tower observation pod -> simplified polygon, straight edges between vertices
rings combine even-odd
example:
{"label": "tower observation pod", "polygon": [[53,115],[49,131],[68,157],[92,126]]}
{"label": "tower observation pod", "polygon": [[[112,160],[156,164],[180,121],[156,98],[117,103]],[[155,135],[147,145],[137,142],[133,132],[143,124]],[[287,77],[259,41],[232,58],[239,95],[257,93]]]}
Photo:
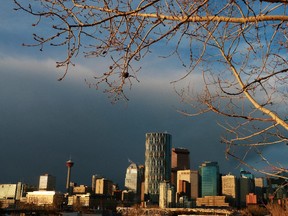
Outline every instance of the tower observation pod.
{"label": "tower observation pod", "polygon": [[66,164],[66,165],[68,169],[67,175],[66,188],[67,192],[69,192],[70,184],[71,173],[71,169],[74,164],[74,163],[71,159],[67,161]]}

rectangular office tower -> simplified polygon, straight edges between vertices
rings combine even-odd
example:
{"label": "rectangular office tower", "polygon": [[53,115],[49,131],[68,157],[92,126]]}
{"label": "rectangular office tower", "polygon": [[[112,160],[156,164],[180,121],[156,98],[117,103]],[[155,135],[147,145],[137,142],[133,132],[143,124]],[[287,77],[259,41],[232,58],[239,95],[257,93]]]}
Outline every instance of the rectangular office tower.
{"label": "rectangular office tower", "polygon": [[236,176],[229,174],[221,177],[222,181],[222,195],[225,196],[227,201],[230,205],[230,206],[234,206],[234,207],[238,205],[238,181],[236,177]]}
{"label": "rectangular office tower", "polygon": [[45,175],[41,175],[39,179],[39,190],[52,191],[54,191],[56,187],[56,178],[54,176],[47,174],[43,174]]}
{"label": "rectangular office tower", "polygon": [[171,184],[175,185],[176,187],[177,183],[177,171],[182,170],[189,170],[190,168],[190,162],[189,155],[190,153],[188,149],[184,148],[172,148],[171,161]]}
{"label": "rectangular office tower", "polygon": [[203,163],[202,164],[199,168],[199,172],[201,179],[201,193],[202,197],[207,196],[217,196],[219,193],[220,183],[219,178],[219,167],[217,162],[213,162],[207,161]]}
{"label": "rectangular office tower", "polygon": [[171,173],[171,146],[172,136],[167,133],[146,133],[145,154],[145,193],[149,200],[155,203],[159,203],[159,186],[160,182],[166,181],[170,181]]}

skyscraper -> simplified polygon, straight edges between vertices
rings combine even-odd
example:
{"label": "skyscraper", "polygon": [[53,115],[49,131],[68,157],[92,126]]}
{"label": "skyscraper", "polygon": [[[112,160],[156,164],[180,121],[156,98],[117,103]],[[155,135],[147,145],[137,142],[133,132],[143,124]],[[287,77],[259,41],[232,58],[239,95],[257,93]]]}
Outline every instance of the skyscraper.
{"label": "skyscraper", "polygon": [[238,182],[236,176],[229,174],[228,175],[222,176],[222,195],[226,196],[227,201],[229,202],[231,206],[235,206],[238,204],[237,200],[238,196]]}
{"label": "skyscraper", "polygon": [[96,183],[97,179],[102,179],[102,176],[100,176],[96,174],[94,175],[92,175],[92,182],[91,187],[92,185],[91,190],[92,188],[92,193],[95,194],[96,192]]}
{"label": "skyscraper", "polygon": [[171,173],[171,146],[172,136],[167,133],[146,133],[145,154],[145,194],[148,195],[150,200],[155,203],[159,202],[159,186],[160,182],[165,181],[170,181]]}
{"label": "skyscraper", "polygon": [[199,197],[199,176],[198,171],[192,170],[179,170],[177,173],[177,192],[179,196],[182,194],[188,197],[189,198],[195,199]]}
{"label": "skyscraper", "polygon": [[131,161],[131,163],[128,167],[126,171],[125,182],[125,186],[128,190],[133,191],[136,196],[136,198],[135,196],[137,202],[140,201],[141,189],[141,184],[143,180],[144,172],[143,173],[144,169],[143,166],[140,166],[140,167],[135,163]]}
{"label": "skyscraper", "polygon": [[241,169],[240,172],[239,186],[240,188],[239,192],[240,202],[240,206],[242,207],[246,206],[246,195],[248,195],[250,193],[254,193],[255,189],[255,186],[254,175],[248,171]]}
{"label": "skyscraper", "polygon": [[180,170],[186,170],[190,169],[190,162],[189,155],[190,153],[188,149],[182,148],[172,148],[171,157],[171,183],[176,186],[177,184],[177,171]]}
{"label": "skyscraper", "polygon": [[54,191],[56,187],[56,178],[54,176],[47,174],[43,174],[45,175],[41,175],[39,179],[39,190]]}
{"label": "skyscraper", "polygon": [[126,171],[125,182],[125,187],[129,190],[134,191],[132,192],[136,193],[138,188],[137,189],[138,183],[138,169],[137,164],[132,162],[128,167]]}
{"label": "skyscraper", "polygon": [[201,179],[201,193],[202,197],[207,196],[217,196],[219,193],[219,167],[217,162],[213,162],[207,161],[203,163],[202,164],[199,168],[199,172]]}

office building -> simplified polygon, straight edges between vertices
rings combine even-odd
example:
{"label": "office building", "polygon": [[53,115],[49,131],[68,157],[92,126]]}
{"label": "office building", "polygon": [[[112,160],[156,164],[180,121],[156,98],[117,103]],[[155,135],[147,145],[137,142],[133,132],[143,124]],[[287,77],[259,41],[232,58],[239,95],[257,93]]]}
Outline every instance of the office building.
{"label": "office building", "polygon": [[228,207],[229,205],[230,204],[225,201],[226,197],[224,196],[204,196],[206,197],[198,198],[197,198],[196,202],[196,206],[201,207]]}
{"label": "office building", "polygon": [[258,178],[254,178],[255,186],[255,194],[257,197],[257,202],[260,203],[264,203],[266,201],[264,195],[264,178],[260,177]]}
{"label": "office building", "polygon": [[39,190],[50,191],[55,191],[56,187],[56,178],[54,176],[47,174],[43,174],[45,175],[41,175],[39,179]]}
{"label": "office building", "polygon": [[240,207],[245,207],[246,205],[246,195],[248,195],[250,193],[254,193],[255,189],[255,186],[254,175],[247,171],[242,170],[240,171],[239,188],[239,195]]}
{"label": "office building", "polygon": [[248,195],[250,193],[254,193],[255,189],[255,185],[254,176],[252,173],[241,168],[240,172],[239,187],[239,195],[240,207],[245,207],[246,205],[246,195]]}
{"label": "office building", "polygon": [[159,186],[160,182],[165,181],[170,181],[171,175],[171,146],[172,136],[167,133],[146,133],[145,154],[145,193],[149,200],[154,203],[159,203]]}
{"label": "office building", "polygon": [[102,179],[103,177],[99,175],[95,174],[96,175],[92,175],[92,180],[91,189],[93,194],[97,193],[96,192],[96,183],[97,179]]}
{"label": "office building", "polygon": [[61,193],[60,193],[53,191],[34,191],[32,192],[27,192],[26,198],[26,202],[29,204],[32,204],[40,206],[51,206],[59,208],[62,206],[64,199],[64,195]]}
{"label": "office building", "polygon": [[171,185],[169,181],[164,181],[159,184],[159,207],[162,208],[171,208],[175,207],[175,193],[176,195],[175,187],[172,185]]}
{"label": "office building", "polygon": [[227,201],[230,205],[231,206],[237,206],[238,202],[238,182],[236,176],[229,174],[221,177],[222,179],[222,195],[225,196]]}
{"label": "office building", "polygon": [[199,175],[198,171],[192,170],[179,170],[177,173],[177,195],[178,199],[182,196],[187,196],[188,198],[195,199],[199,197]]}
{"label": "office building", "polygon": [[103,178],[99,179],[96,180],[96,185],[95,192],[96,194],[111,195],[109,196],[113,195],[113,182],[110,180]]}
{"label": "office building", "polygon": [[138,183],[139,185],[138,176],[138,168],[137,164],[132,162],[128,167],[126,171],[125,182],[125,187],[129,190],[134,191],[132,192],[137,193],[137,190],[139,190]]}
{"label": "office building", "polygon": [[144,174],[144,168],[143,166],[139,166],[135,163],[131,161],[131,163],[128,167],[126,171],[125,182],[125,186],[128,190],[133,192],[135,197],[135,201],[138,202],[140,201],[141,191],[141,183],[143,182]]}
{"label": "office building", "polygon": [[17,201],[22,200],[20,199],[24,196],[25,192],[24,190],[25,186],[23,183],[19,182],[16,184],[0,184],[0,207],[4,208],[13,207]]}
{"label": "office building", "polygon": [[219,167],[217,162],[213,162],[207,161],[203,163],[202,164],[199,168],[199,172],[201,180],[201,195],[202,197],[207,196],[217,196],[219,193],[219,171]]}
{"label": "office building", "polygon": [[171,157],[171,184],[175,185],[176,187],[177,183],[177,171],[180,170],[186,170],[190,169],[190,159],[189,157],[190,153],[188,149],[184,148],[172,148]]}
{"label": "office building", "polygon": [[85,185],[80,185],[78,186],[74,186],[73,189],[73,194],[84,194],[89,193],[91,192],[91,188]]}

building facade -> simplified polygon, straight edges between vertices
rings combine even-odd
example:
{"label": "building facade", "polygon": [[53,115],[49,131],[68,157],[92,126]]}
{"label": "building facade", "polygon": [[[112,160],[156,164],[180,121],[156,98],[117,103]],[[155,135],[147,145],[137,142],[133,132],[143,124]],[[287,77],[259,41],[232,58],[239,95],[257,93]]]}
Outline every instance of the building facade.
{"label": "building facade", "polygon": [[240,171],[239,188],[239,203],[241,207],[245,207],[246,205],[246,196],[250,193],[254,193],[255,189],[255,184],[254,175],[248,171],[241,169]]}
{"label": "building facade", "polygon": [[56,178],[54,176],[47,174],[43,174],[45,175],[41,175],[39,179],[39,190],[50,191],[54,191],[56,188]]}
{"label": "building facade", "polygon": [[0,184],[0,204],[1,208],[6,208],[11,207],[24,196],[24,189],[25,185],[23,183],[19,182],[16,184]]}
{"label": "building facade", "polygon": [[172,136],[167,133],[146,133],[145,152],[145,194],[151,202],[159,203],[159,186],[160,182],[165,181],[170,181],[171,177],[171,148]]}
{"label": "building facade", "polygon": [[111,195],[109,196],[113,195],[113,182],[110,180],[103,178],[99,179],[97,179],[96,182],[95,194],[96,194]]}
{"label": "building facade", "polygon": [[177,171],[180,170],[186,170],[190,169],[190,157],[189,159],[190,154],[189,150],[185,148],[172,148],[171,155],[171,184],[175,185],[176,187],[177,183]]}
{"label": "building facade", "polygon": [[188,198],[195,199],[199,197],[199,175],[198,171],[194,170],[179,170],[177,173],[177,192],[178,198],[182,195],[180,194],[187,196]]}
{"label": "building facade", "polygon": [[159,184],[159,207],[162,208],[171,208],[175,207],[175,197],[176,199],[175,193],[176,195],[175,187],[172,185],[171,185],[169,181],[164,181]]}
{"label": "building facade", "polygon": [[126,187],[128,191],[132,191],[135,195],[135,201],[138,202],[140,201],[141,191],[141,183],[143,182],[144,172],[144,167],[142,166],[138,166],[136,163],[132,162],[131,163],[126,170],[125,183],[125,187]]}
{"label": "building facade", "polygon": [[219,167],[217,162],[213,162],[207,161],[203,163],[202,164],[199,168],[199,172],[201,180],[201,195],[202,197],[207,196],[217,196],[219,193],[219,185]]}
{"label": "building facade", "polygon": [[138,167],[136,163],[131,163],[128,167],[126,171],[125,182],[125,187],[129,190],[133,191],[135,194],[139,190],[138,183],[139,185],[138,176]]}
{"label": "building facade", "polygon": [[232,206],[237,206],[238,204],[238,182],[236,176],[229,174],[228,175],[222,176],[222,195],[225,196],[231,207]]}
{"label": "building facade", "polygon": [[26,198],[26,202],[29,204],[32,204],[42,206],[52,206],[57,207],[61,206],[64,200],[64,195],[60,193],[53,191],[35,191],[31,192],[27,192]]}

